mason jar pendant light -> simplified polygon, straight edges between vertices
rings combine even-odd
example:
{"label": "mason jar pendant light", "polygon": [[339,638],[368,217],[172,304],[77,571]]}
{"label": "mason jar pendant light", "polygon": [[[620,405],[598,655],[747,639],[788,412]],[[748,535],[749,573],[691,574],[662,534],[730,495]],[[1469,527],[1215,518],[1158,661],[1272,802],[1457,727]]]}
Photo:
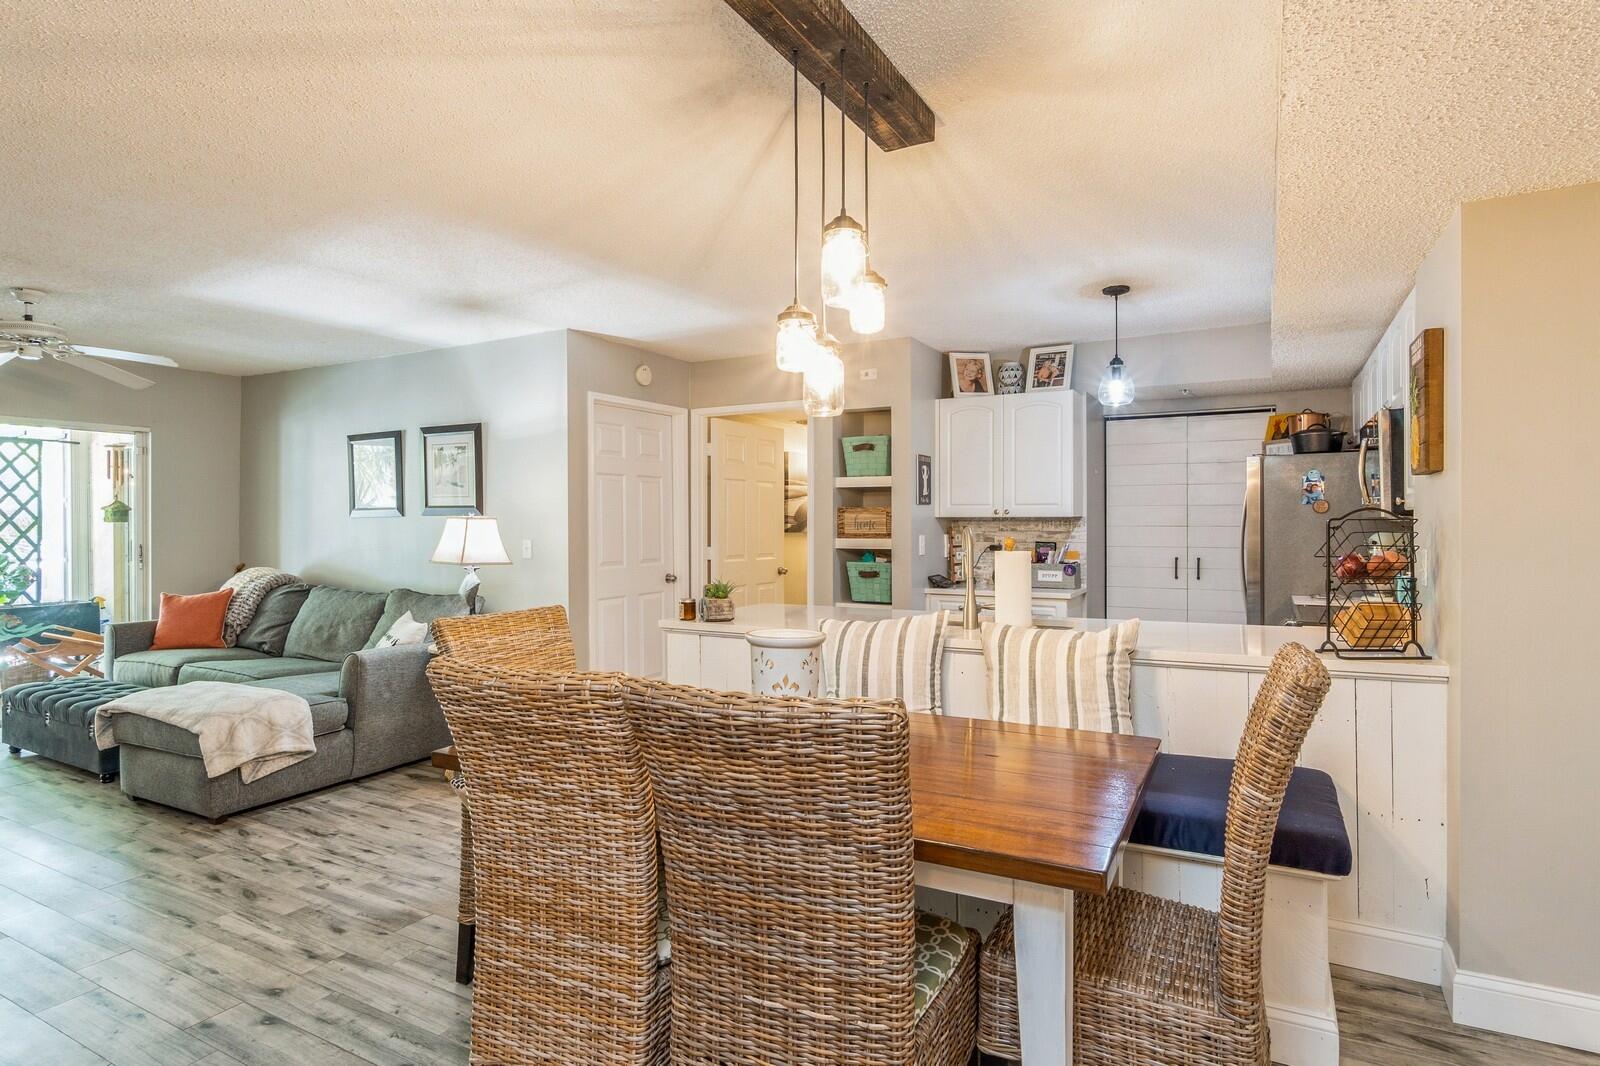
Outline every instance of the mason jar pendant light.
{"label": "mason jar pendant light", "polygon": [[[850,321],[852,330],[859,335],[870,335],[878,333],[885,327],[887,281],[870,266],[870,244],[866,244],[867,254],[864,272],[854,291],[850,304]],[[864,241],[870,240],[870,146],[867,127],[871,124],[870,81],[863,86],[863,95],[867,105],[866,125],[862,126],[863,140],[864,200]]]}
{"label": "mason jar pendant light", "polygon": [[[834,417],[842,414],[844,372],[840,344],[827,330],[827,302],[823,301],[821,318],[811,359],[804,371],[803,388],[803,405],[806,415],[813,418]],[[826,83],[819,86],[819,128],[821,132],[821,199],[819,218],[826,218]]]}
{"label": "mason jar pendant light", "polygon": [[794,271],[794,301],[778,316],[776,338],[776,365],[781,372],[803,372],[813,359],[817,346],[817,321],[815,315],[799,301],[800,250],[799,241],[799,146],[798,123],[798,49],[791,53],[793,68],[792,114],[794,129],[793,133]]}
{"label": "mason jar pendant light", "polygon": [[1134,382],[1126,374],[1125,365],[1120,356],[1120,335],[1119,304],[1120,296],[1129,293],[1130,287],[1125,284],[1106,286],[1102,291],[1103,295],[1111,296],[1114,301],[1114,345],[1113,356],[1099,385],[1098,397],[1102,407],[1113,408],[1122,407],[1132,403],[1134,398]]}
{"label": "mason jar pendant light", "polygon": [[[867,251],[865,232],[860,224],[848,215],[846,208],[846,191],[845,114],[842,105],[840,111],[841,139],[840,157],[841,177],[841,213],[824,227],[822,238],[821,265],[823,301],[828,307],[848,308],[866,269]],[[844,77],[845,50],[840,50],[841,83]]]}

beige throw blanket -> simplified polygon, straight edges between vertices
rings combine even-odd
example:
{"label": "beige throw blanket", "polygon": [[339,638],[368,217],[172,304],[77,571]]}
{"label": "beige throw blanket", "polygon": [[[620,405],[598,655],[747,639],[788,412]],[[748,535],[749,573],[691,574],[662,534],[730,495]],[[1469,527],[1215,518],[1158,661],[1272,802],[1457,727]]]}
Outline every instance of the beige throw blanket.
{"label": "beige throw blanket", "polygon": [[207,775],[214,779],[237,768],[245,785],[315,754],[310,704],[301,696],[275,689],[222,682],[200,681],[167,687],[151,688],[116,699],[98,708],[95,721],[95,741],[101,750],[116,745],[111,716],[129,713],[162,722],[196,735]]}

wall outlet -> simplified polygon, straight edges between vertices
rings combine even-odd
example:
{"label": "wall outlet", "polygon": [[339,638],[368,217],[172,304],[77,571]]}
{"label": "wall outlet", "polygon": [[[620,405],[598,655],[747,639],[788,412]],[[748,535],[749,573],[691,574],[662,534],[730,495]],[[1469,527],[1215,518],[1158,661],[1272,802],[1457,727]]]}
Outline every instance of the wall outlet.
{"label": "wall outlet", "polygon": [[917,540],[917,553],[919,557],[926,555],[926,535],[919,533]]}
{"label": "wall outlet", "polygon": [[867,368],[860,370],[859,375],[860,380],[865,381],[873,381],[877,380],[878,374],[877,368]]}
{"label": "wall outlet", "polygon": [[521,554],[523,559],[531,559],[533,556],[533,545],[531,539],[523,539],[521,542]]}

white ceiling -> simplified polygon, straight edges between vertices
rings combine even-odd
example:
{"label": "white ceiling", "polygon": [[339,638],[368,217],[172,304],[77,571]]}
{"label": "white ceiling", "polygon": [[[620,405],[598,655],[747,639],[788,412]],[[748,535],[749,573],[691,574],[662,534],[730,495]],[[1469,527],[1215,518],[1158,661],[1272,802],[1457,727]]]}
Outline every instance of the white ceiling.
{"label": "white ceiling", "polygon": [[[566,327],[607,334],[690,359],[749,354],[769,348],[773,318],[791,297],[789,84],[788,65],[720,0],[433,0],[425,3],[331,0],[285,6],[246,0],[63,0],[8,10],[7,116],[0,134],[0,284],[26,283],[61,293],[40,309],[83,343],[168,354],[190,367],[240,373],[336,362]],[[890,335],[911,334],[942,348],[1018,346],[1110,335],[1110,307],[1098,288],[1125,279],[1124,333],[1150,333],[1265,320],[1270,306],[1276,0],[948,4],[942,0],[852,0],[851,6],[941,118],[936,143],[873,158],[875,265],[890,280]],[[803,222],[817,240],[816,93],[802,91]],[[859,209],[859,134],[850,143],[853,212]]]}
{"label": "white ceiling", "polygon": [[[354,0],[264,6],[253,0],[63,0],[7,10],[6,124],[0,130],[0,281],[58,292],[40,311],[82,343],[171,355],[190,368],[251,373],[442,347],[563,327],[594,331],[695,360],[767,350],[773,318],[790,297],[789,69],[721,0],[430,0],[408,4]],[[1597,177],[1594,0],[1149,0],[850,1],[851,8],[940,116],[936,143],[873,158],[875,266],[890,279],[890,335],[913,335],[939,348],[996,348],[1110,336],[1103,284],[1126,280],[1125,336],[1274,320],[1276,378],[1303,385],[1346,382],[1403,295],[1413,270],[1458,199]],[[816,95],[803,89],[801,135],[808,276],[815,276]],[[851,137],[852,213],[859,208],[860,137]]]}

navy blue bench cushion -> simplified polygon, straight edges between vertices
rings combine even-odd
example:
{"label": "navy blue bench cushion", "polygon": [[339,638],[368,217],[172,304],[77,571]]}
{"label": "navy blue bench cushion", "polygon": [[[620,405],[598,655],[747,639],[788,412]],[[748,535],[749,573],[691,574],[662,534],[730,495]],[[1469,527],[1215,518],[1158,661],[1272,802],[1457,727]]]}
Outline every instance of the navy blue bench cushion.
{"label": "navy blue bench cushion", "polygon": [[[1160,848],[1221,856],[1224,852],[1226,812],[1234,760],[1169,754],[1159,754],[1129,841]],[[1332,779],[1323,771],[1298,766],[1292,773],[1271,848],[1271,864],[1336,876],[1349,875],[1353,863],[1352,851]]]}

